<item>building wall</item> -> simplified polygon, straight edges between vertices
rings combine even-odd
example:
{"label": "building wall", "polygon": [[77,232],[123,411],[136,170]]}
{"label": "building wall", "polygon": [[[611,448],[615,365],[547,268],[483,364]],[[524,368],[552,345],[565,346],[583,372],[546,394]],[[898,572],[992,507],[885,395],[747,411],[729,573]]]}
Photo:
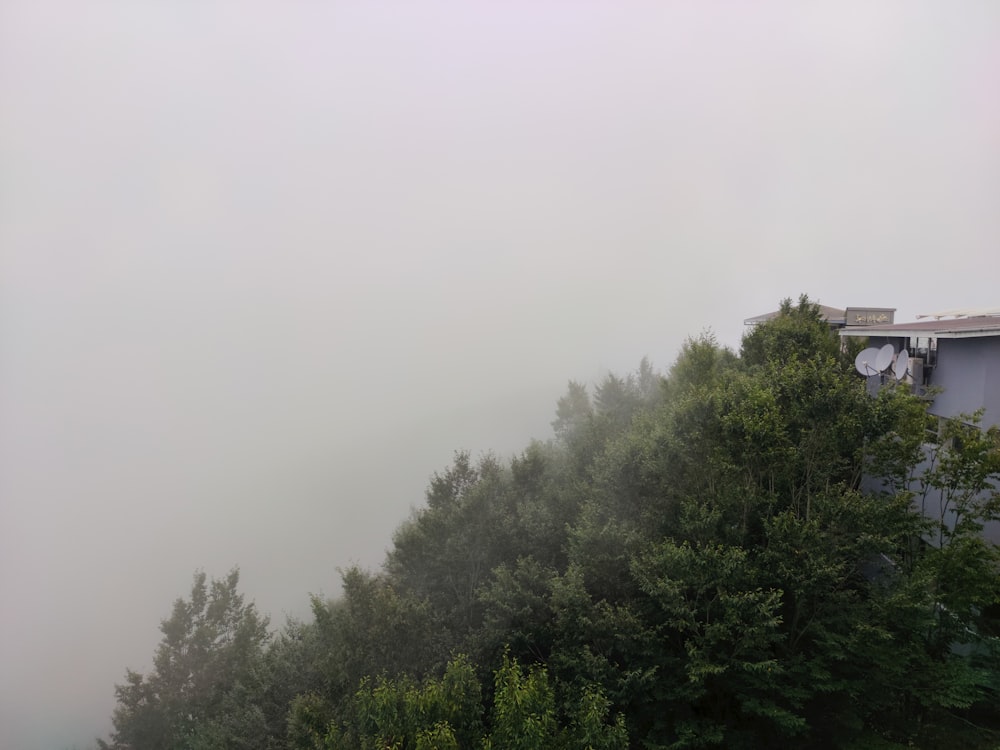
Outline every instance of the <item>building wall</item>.
{"label": "building wall", "polygon": [[[910,484],[909,489],[914,492],[913,506],[927,517],[939,523],[943,523],[949,530],[954,529],[956,521],[955,508],[945,510],[945,497],[943,492],[931,487],[924,487],[918,478],[929,468],[930,458],[933,454],[933,446],[925,445],[924,450],[925,459],[915,471],[915,478]],[[983,528],[983,536],[986,540],[995,544],[1000,543],[1000,522],[994,521],[986,521]],[[978,504],[988,502],[991,492],[987,490],[976,496]],[[935,533],[925,539],[932,544],[938,546],[937,534]]]}
{"label": "building wall", "polygon": [[929,410],[935,415],[949,417],[961,413],[972,412],[985,406],[982,427],[1000,425],[1000,337],[984,337],[985,338],[938,339],[937,364],[931,378],[931,385],[943,389]]}
{"label": "building wall", "polygon": [[[923,485],[921,478],[929,468],[935,449],[935,445],[925,444],[923,448],[923,459],[915,468],[911,479],[904,489],[913,493],[912,506],[915,511],[938,524],[942,524],[949,530],[953,529],[956,521],[954,508],[946,508],[945,498],[941,490]],[[861,479],[860,488],[863,492],[875,494],[894,494],[904,488],[892,486],[889,482],[882,478],[865,475]],[[988,521],[983,524],[983,537],[994,544],[1000,544],[1000,521]],[[939,536],[936,526],[931,533],[923,537],[925,541],[934,546],[939,546]],[[986,502],[990,496],[989,489],[978,496],[978,502]],[[994,482],[993,489],[1000,489]]]}
{"label": "building wall", "polygon": [[[942,389],[928,410],[933,414],[945,418],[986,408],[980,425],[984,428],[1000,425],[1000,337],[977,338],[937,339],[937,363],[931,375],[930,385]],[[925,460],[915,468],[914,479],[908,489],[914,492],[914,509],[951,529],[955,525],[954,511],[944,509],[941,491],[923,487],[919,479],[927,469],[933,446],[925,445]],[[883,480],[866,475],[862,480],[862,490],[875,493],[893,491]],[[983,535],[987,541],[1000,545],[1000,521],[991,521],[984,524]],[[890,342],[897,352],[906,345],[907,339],[873,337],[868,344],[877,347]],[[868,378],[869,391],[875,394],[881,386],[879,375]],[[937,541],[935,535],[925,539],[936,546]],[[987,493],[981,499],[985,501]]]}

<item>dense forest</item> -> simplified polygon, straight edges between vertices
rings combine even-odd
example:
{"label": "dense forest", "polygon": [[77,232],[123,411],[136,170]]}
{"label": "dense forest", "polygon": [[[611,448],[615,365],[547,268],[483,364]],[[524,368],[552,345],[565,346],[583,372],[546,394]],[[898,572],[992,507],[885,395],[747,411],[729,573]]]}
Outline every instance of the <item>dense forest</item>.
{"label": "dense forest", "polygon": [[996,747],[1000,744],[998,551],[981,536],[983,522],[997,517],[1000,435],[975,428],[976,415],[943,424],[927,415],[927,401],[892,383],[871,397],[852,366],[856,350],[844,348],[807,297],[782,303],[780,316],[745,333],[739,353],[720,346],[709,333],[688,340],[667,373],[658,373],[645,361],[629,376],[610,375],[591,390],[573,381],[557,405],[551,441],[532,443],[511,460],[461,453],[430,481],[425,504],[399,527],[381,570],[342,570],[342,595],[331,601],[313,597],[311,619],[275,629],[239,592],[238,570],[217,581],[197,572],[188,598],[175,601],[149,674],[128,671],[117,692],[113,734],[99,747],[138,750],[225,748],[355,749],[746,748]]}

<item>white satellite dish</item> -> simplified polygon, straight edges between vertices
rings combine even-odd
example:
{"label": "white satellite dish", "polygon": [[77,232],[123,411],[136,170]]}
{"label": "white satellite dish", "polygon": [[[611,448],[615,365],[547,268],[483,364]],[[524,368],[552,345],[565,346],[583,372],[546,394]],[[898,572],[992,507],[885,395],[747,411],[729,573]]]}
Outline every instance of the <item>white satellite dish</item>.
{"label": "white satellite dish", "polygon": [[894,374],[897,380],[902,380],[907,375],[909,363],[909,357],[907,349],[902,349],[898,355],[894,367]]}
{"label": "white satellite dish", "polygon": [[892,364],[892,360],[895,352],[892,344],[885,344],[878,352],[875,362],[875,367],[878,372],[883,372]]}
{"label": "white satellite dish", "polygon": [[856,357],[855,362],[855,366],[858,373],[867,377],[878,373],[875,366],[877,357],[879,350],[874,347],[869,347],[860,352]]}

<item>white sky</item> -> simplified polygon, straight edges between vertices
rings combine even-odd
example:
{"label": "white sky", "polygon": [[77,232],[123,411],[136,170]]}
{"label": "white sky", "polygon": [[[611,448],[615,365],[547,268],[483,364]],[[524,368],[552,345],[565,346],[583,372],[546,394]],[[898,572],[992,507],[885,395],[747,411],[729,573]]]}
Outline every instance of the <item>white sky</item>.
{"label": "white sky", "polygon": [[378,566],[396,525],[421,501],[428,478],[460,448],[511,455],[532,437],[547,438],[556,400],[570,378],[592,382],[608,370],[629,371],[647,354],[660,369],[669,366],[684,338],[710,326],[726,344],[737,345],[744,320],[804,291],[825,304],[896,307],[898,322],[929,310],[1000,304],[1000,3],[982,2],[472,2],[4,0],[0,10],[0,748],[80,747],[109,729],[114,684],[128,667],[148,670],[163,619],[198,567],[217,576],[240,564],[244,591],[276,620],[306,612],[308,592],[338,592],[338,565]]}

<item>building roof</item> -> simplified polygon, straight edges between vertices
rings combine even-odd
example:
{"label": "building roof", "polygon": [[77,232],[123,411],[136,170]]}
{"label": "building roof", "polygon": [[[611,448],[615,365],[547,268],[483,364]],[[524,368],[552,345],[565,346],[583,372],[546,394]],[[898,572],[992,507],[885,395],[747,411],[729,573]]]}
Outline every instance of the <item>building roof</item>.
{"label": "building roof", "polygon": [[[823,305],[816,305],[819,309],[822,319],[832,325],[845,325],[846,310]],[[777,317],[782,313],[778,310],[748,318],[744,320],[744,325],[755,325],[769,321]]]}
{"label": "building roof", "polygon": [[962,318],[966,317],[995,316],[1000,315],[1000,308],[966,308],[964,309],[956,309],[916,315],[917,319],[930,318],[940,319],[947,317],[955,317]]}
{"label": "building roof", "polygon": [[1000,315],[977,315],[947,320],[938,319],[888,325],[876,325],[845,328],[840,331],[840,336],[901,338],[906,337],[935,338],[967,338],[1000,336]]}

